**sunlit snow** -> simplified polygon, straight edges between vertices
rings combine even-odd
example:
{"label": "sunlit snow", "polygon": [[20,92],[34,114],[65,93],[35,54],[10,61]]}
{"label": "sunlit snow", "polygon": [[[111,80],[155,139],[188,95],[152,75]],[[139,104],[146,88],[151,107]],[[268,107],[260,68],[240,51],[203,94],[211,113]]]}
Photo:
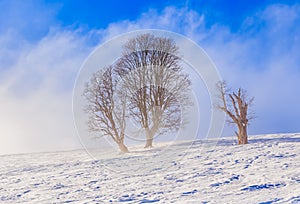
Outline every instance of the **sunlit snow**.
{"label": "sunlit snow", "polygon": [[[197,141],[192,145],[188,142],[177,142],[171,145],[166,144],[156,144],[153,149],[145,149],[138,147],[130,147],[130,154],[121,154],[114,152],[102,159],[94,160],[83,150],[63,152],[10,155],[0,156],[0,201],[4,203],[127,203],[285,203],[300,203],[300,134],[279,134],[275,135],[268,135],[250,136],[248,145],[237,146],[235,138],[220,138],[215,146],[215,140],[203,141]],[[170,147],[163,152],[164,156],[156,154],[158,148]]]}

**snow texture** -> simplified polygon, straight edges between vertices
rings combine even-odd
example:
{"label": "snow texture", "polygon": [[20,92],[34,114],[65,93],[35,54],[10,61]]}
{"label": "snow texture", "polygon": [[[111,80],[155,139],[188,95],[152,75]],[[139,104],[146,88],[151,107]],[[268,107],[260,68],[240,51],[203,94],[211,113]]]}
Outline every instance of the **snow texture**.
{"label": "snow texture", "polygon": [[258,203],[262,204],[277,203],[300,203],[300,134],[280,134],[272,135],[250,136],[248,145],[238,146],[234,138],[222,138],[217,141],[209,140],[196,141],[192,146],[185,142],[177,142],[164,152],[164,156],[169,158],[163,161],[154,153],[161,146],[157,143],[153,149],[145,149],[137,147],[130,148],[131,153],[127,154],[114,153],[110,157],[94,160],[83,150],[64,152],[10,155],[0,156],[0,203],[133,203],[244,203]]}

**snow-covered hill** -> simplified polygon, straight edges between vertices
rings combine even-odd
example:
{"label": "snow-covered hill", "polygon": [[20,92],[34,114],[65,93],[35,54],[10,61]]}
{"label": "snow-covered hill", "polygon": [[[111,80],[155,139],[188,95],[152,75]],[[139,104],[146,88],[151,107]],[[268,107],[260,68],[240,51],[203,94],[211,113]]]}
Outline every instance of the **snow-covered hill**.
{"label": "snow-covered hill", "polygon": [[300,203],[300,134],[282,134],[276,135],[250,136],[249,145],[239,146],[235,145],[235,140],[231,138],[217,140],[217,144],[215,145],[216,140],[198,141],[190,146],[188,142],[178,142],[169,146],[165,144],[156,144],[156,148],[145,150],[138,147],[132,147],[129,154],[122,154],[112,153],[110,157],[103,157],[95,161],[83,150],[64,152],[0,156],[0,202],[5,203],[148,203]]}

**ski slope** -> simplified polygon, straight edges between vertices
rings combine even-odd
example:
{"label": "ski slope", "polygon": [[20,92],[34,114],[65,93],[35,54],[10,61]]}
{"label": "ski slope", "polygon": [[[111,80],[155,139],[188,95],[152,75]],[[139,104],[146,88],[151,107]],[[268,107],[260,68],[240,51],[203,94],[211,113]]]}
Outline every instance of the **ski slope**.
{"label": "ski slope", "polygon": [[238,146],[234,138],[223,138],[216,140],[196,141],[190,146],[190,142],[184,141],[173,144],[154,144],[154,149],[144,149],[138,146],[130,147],[131,154],[120,154],[113,152],[101,158],[101,154],[95,161],[83,150],[79,150],[64,152],[6,155],[0,156],[0,203],[148,203],[300,203],[300,134],[274,134],[266,135],[250,136],[248,145]]}

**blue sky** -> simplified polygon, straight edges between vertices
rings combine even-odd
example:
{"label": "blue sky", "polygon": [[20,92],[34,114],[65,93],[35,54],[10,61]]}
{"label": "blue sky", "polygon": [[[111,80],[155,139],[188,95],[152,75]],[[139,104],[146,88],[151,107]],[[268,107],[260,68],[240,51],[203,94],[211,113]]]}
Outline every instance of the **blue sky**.
{"label": "blue sky", "polygon": [[245,1],[235,0],[231,1],[223,0],[208,0],[204,1],[198,0],[189,0],[185,1],[181,0],[168,0],[164,1],[156,0],[149,0],[139,1],[135,0],[130,2],[114,0],[105,2],[105,4],[101,1],[92,1],[88,3],[83,0],[78,0],[74,1],[70,0],[65,1],[49,0],[48,3],[56,5],[59,11],[56,18],[59,19],[64,26],[72,25],[81,26],[86,26],[90,29],[106,28],[111,22],[115,22],[123,20],[134,20],[140,17],[141,13],[147,12],[149,8],[158,10],[159,11],[163,10],[166,6],[185,7],[206,15],[208,20],[208,26],[212,25],[217,22],[229,26],[231,30],[238,31],[241,24],[244,19],[245,18],[273,3],[279,3],[291,5],[297,2],[296,0],[285,1],[283,0],[259,0]]}
{"label": "blue sky", "polygon": [[209,0],[204,1],[198,0],[189,0],[185,1],[179,0],[172,0],[160,1],[161,0],[130,1],[132,2],[115,0],[103,2],[104,1],[93,1],[87,2],[83,0],[47,0],[43,1],[39,0],[29,0],[25,2],[20,0],[12,1],[2,0],[0,4],[4,11],[1,15],[1,30],[6,30],[12,27],[19,31],[23,31],[23,35],[29,40],[34,40],[39,39],[48,33],[51,26],[58,26],[69,29],[74,29],[81,28],[87,31],[93,29],[106,29],[110,24],[126,20],[134,21],[140,18],[143,13],[147,13],[152,9],[160,13],[167,7],[186,8],[197,12],[206,16],[206,26],[209,27],[218,24],[224,25],[234,32],[238,32],[242,30],[243,21],[248,17],[254,15],[258,12],[263,10],[270,5],[275,4],[293,5],[297,4],[298,0],[261,0],[243,1],[235,0],[231,1],[221,0]]}
{"label": "blue sky", "polygon": [[[141,13],[146,12],[151,8],[159,11],[163,10],[166,6],[187,7],[202,13],[205,13],[210,19],[211,17],[210,23],[218,22],[227,24],[233,29],[237,29],[243,18],[250,14],[258,8],[267,5],[267,1],[262,1],[256,0],[246,4],[242,1],[200,1],[196,0],[192,1],[177,1],[179,0],[171,1],[150,0],[144,1],[133,1],[129,3],[126,1],[107,1],[104,5],[102,1],[91,1],[90,3],[86,3],[86,1],[66,1],[62,2],[53,0],[55,1],[46,1],[52,4],[56,5],[59,9],[57,16],[64,26],[69,25],[86,26],[90,29],[106,28],[111,22],[115,22],[123,20],[134,20],[140,17]],[[213,8],[214,12],[210,12]]]}
{"label": "blue sky", "polygon": [[[255,104],[253,108],[256,112],[257,118],[250,127],[249,134],[256,134],[291,132],[300,132],[300,110],[298,106],[300,102],[300,96],[299,92],[300,82],[300,1],[267,0],[237,1],[214,0],[206,1],[196,0],[184,1],[174,0],[160,1],[156,0],[148,1],[74,1],[68,0],[62,1],[54,0],[44,1],[40,0],[16,1],[0,0],[0,81],[0,125],[0,154],[7,153],[71,149],[79,146],[72,120],[72,91],[77,72],[84,60],[97,45],[119,34],[138,29],[154,28],[167,30],[183,34],[198,43],[207,52],[218,68],[222,76],[231,86],[236,87],[242,86],[248,90],[249,94],[255,96]],[[224,129],[224,135],[233,135],[233,126]]]}

